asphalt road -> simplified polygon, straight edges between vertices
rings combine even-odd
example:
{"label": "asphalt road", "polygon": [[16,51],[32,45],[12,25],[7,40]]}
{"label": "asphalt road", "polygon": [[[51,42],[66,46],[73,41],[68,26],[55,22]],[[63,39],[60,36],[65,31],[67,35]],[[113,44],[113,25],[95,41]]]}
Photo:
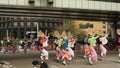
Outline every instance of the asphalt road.
{"label": "asphalt road", "polygon": [[[75,53],[75,58],[71,61],[67,61],[67,65],[63,65],[62,62],[59,63],[55,61],[56,56],[55,55],[55,51],[50,51],[50,56],[48,61],[45,61],[48,63],[49,67],[50,68],[118,68],[120,67],[120,63],[118,63],[118,61],[117,52],[113,51],[115,52],[108,52],[108,54],[104,60],[103,61],[99,61],[93,65],[89,65],[88,60],[83,58],[82,55],[82,53],[78,52]],[[37,59],[39,60],[40,53],[38,51],[37,53],[33,52],[30,52],[26,54],[22,53],[8,54],[0,54],[0,58],[3,60],[8,62],[17,68],[32,68],[32,64],[31,64],[33,60]]]}

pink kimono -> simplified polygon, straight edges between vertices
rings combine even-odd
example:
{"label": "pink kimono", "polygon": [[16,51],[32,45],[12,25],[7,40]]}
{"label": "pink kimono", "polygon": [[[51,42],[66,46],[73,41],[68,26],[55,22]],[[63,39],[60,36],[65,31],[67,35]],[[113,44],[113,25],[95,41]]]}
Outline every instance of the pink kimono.
{"label": "pink kimono", "polygon": [[97,56],[97,54],[93,46],[92,48],[91,46],[90,51],[90,55],[89,55],[92,60],[96,62],[98,61]]}
{"label": "pink kimono", "polygon": [[61,60],[63,56],[62,49],[61,51],[60,49],[56,51],[57,60]]}

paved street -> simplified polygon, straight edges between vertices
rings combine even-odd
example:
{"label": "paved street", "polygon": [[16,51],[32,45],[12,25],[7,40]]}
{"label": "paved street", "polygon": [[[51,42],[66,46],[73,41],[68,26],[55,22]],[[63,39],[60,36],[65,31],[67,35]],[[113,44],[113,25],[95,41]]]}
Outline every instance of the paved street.
{"label": "paved street", "polygon": [[[120,63],[116,62],[118,61],[117,52],[109,52],[104,61],[99,61],[93,65],[89,65],[87,59],[82,58],[82,54],[78,52],[77,51],[75,58],[71,61],[66,62],[69,64],[65,65],[60,64],[62,63],[57,63],[54,58],[56,58],[55,53],[53,50],[51,53],[50,51],[50,58],[47,62],[49,66],[49,68],[89,68],[87,67],[92,68],[118,68],[120,67]],[[0,54],[0,58],[5,61],[10,62],[10,64],[11,64],[17,68],[32,68],[32,66],[31,62],[35,59],[39,59],[40,52],[39,54],[39,52],[35,53],[33,52],[29,52],[31,53],[27,53],[26,55],[23,53],[9,54],[3,55],[5,54]]]}

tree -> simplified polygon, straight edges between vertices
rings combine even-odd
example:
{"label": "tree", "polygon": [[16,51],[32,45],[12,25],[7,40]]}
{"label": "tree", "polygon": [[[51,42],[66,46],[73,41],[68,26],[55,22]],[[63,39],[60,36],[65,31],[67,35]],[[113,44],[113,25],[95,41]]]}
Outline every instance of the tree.
{"label": "tree", "polygon": [[70,20],[66,22],[65,20],[63,25],[56,28],[57,32],[58,30],[60,34],[61,33],[64,31],[70,31],[73,36],[73,37],[80,38],[81,38],[87,33],[81,29],[74,28],[76,27],[74,21],[75,20]]}

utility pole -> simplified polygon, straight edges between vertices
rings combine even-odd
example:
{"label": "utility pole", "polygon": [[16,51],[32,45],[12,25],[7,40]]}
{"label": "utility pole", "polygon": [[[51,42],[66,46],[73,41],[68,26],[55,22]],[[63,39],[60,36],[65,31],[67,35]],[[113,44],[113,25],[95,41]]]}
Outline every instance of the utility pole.
{"label": "utility pole", "polygon": [[39,36],[39,32],[38,34],[39,30],[39,26],[37,22],[36,25],[37,23],[37,39]]}

